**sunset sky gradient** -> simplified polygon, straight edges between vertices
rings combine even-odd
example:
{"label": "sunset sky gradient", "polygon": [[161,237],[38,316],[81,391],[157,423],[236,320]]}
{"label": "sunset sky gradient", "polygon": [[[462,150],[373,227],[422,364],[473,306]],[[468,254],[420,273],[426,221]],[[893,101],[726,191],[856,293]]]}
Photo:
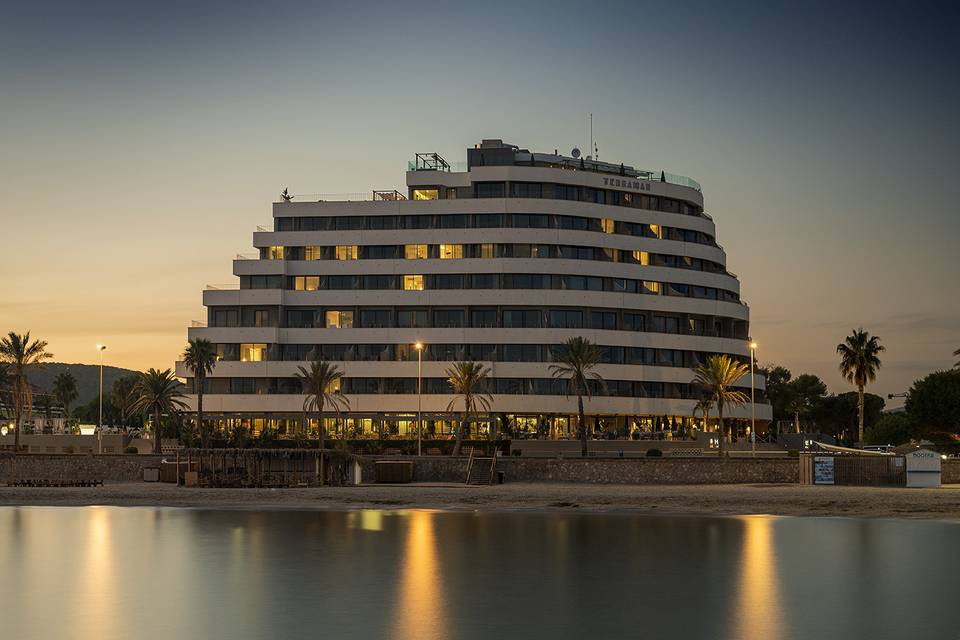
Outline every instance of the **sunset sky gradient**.
{"label": "sunset sky gradient", "polygon": [[200,292],[205,284],[232,282],[231,258],[250,251],[254,228],[271,222],[270,205],[284,186],[296,193],[353,192],[402,187],[406,161],[419,151],[438,151],[450,161],[463,161],[466,147],[491,136],[542,152],[588,146],[588,112],[592,112],[601,159],[692,176],[703,185],[707,211],[717,220],[718,236],[750,307],[760,360],[823,376],[833,392],[849,389],[836,371],[835,345],[859,325],[880,336],[887,349],[875,392],[903,392],[917,376],[952,365],[960,340],[959,181],[960,19],[950,3],[792,3],[790,10],[757,3],[484,3],[405,3],[204,3],[23,3],[5,7],[0,29],[0,205],[5,243],[0,258],[0,330],[33,331],[61,361],[96,362],[95,343],[105,342],[108,363],[133,368],[170,367],[185,343],[189,321],[204,318]]}

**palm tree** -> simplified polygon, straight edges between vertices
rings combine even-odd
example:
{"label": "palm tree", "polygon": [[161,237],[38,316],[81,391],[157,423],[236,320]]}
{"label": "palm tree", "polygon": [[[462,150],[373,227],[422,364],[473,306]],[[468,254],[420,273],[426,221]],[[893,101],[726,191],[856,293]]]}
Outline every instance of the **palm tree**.
{"label": "palm tree", "polygon": [[54,356],[46,351],[47,341],[30,340],[30,333],[20,334],[11,331],[7,336],[0,340],[0,360],[8,363],[15,417],[15,452],[19,453],[20,432],[22,427],[21,422],[23,416],[30,413],[33,399],[32,388],[28,380],[28,373],[32,368],[41,367],[45,360],[50,359]]}
{"label": "palm tree", "polygon": [[729,405],[742,406],[749,401],[748,396],[743,392],[735,389],[734,385],[750,371],[747,364],[735,361],[725,354],[710,356],[694,370],[695,374],[693,383],[700,386],[706,390],[710,399],[717,407],[720,429],[720,456],[726,455],[726,443],[728,434],[724,420],[724,407]]}
{"label": "palm tree", "polygon": [[490,369],[479,362],[471,362],[461,361],[455,363],[444,372],[448,378],[448,382],[456,396],[447,404],[447,411],[453,412],[458,399],[462,397],[464,405],[462,419],[456,433],[456,438],[452,456],[459,456],[464,431],[469,428],[469,419],[470,415],[478,405],[486,412],[490,411],[493,396],[486,390]]}
{"label": "palm tree", "polygon": [[849,382],[857,386],[858,394],[858,441],[862,443],[864,439],[864,388],[870,382],[874,381],[881,364],[879,354],[885,350],[877,336],[872,336],[862,328],[853,331],[851,335],[846,337],[844,342],[837,345],[837,352],[841,358],[839,369],[844,378]]}
{"label": "palm tree", "polygon": [[115,380],[112,385],[109,395],[110,401],[119,413],[121,424],[128,427],[130,426],[129,421],[137,412],[135,406],[137,401],[136,384],[139,377],[135,374],[121,377]]}
{"label": "palm tree", "polygon": [[[958,349],[952,353],[954,354],[952,355],[960,357],[960,349]],[[956,368],[960,369],[960,361],[958,361],[954,366],[954,368]]]}
{"label": "palm tree", "polygon": [[567,340],[560,351],[554,354],[557,363],[550,366],[550,370],[554,378],[568,378],[567,395],[576,394],[578,399],[579,430],[581,441],[581,456],[587,456],[588,436],[583,401],[583,396],[592,397],[592,390],[589,381],[593,380],[597,382],[601,388],[605,388],[605,383],[602,377],[592,370],[601,362],[602,356],[599,347],[583,337],[574,337]]}
{"label": "palm tree", "polygon": [[713,401],[711,397],[703,397],[698,401],[693,410],[694,419],[699,411],[703,416],[704,420],[704,432],[707,432],[709,428],[709,415],[713,405]]}
{"label": "palm tree", "polygon": [[56,376],[53,382],[52,388],[52,392],[54,396],[63,408],[66,422],[65,427],[65,432],[69,432],[69,426],[71,418],[71,405],[78,397],[77,383],[75,377],[68,371],[64,371]]}
{"label": "palm tree", "polygon": [[183,401],[182,384],[176,378],[170,368],[163,371],[151,368],[145,373],[139,374],[135,387],[136,401],[133,409],[153,415],[154,453],[161,454],[161,417],[163,413],[172,414],[186,409],[186,405]]}
{"label": "palm tree", "polygon": [[203,417],[203,389],[206,376],[212,373],[218,360],[217,351],[213,343],[208,339],[199,338],[190,340],[182,356],[184,364],[194,375],[194,390],[197,396],[197,426],[200,436],[202,447],[207,448],[207,431],[204,426]]}
{"label": "palm tree", "polygon": [[337,366],[328,362],[318,360],[310,363],[309,370],[300,365],[295,376],[299,379],[306,397],[303,404],[304,413],[316,412],[318,419],[318,446],[321,451],[324,447],[324,434],[325,430],[323,414],[325,406],[329,405],[339,414],[341,410],[349,408],[349,400],[341,391],[341,382],[344,374]]}

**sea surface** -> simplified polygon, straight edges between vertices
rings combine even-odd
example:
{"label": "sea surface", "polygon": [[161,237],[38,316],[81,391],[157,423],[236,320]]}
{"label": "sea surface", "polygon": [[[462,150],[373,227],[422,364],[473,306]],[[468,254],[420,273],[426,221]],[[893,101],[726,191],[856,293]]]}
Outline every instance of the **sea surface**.
{"label": "sea surface", "polygon": [[960,638],[960,523],[828,518],[724,517],[682,517],[561,513],[462,513],[370,510],[344,512],[91,507],[0,507],[0,639],[128,640],[349,638],[448,639],[667,638],[729,640]]}

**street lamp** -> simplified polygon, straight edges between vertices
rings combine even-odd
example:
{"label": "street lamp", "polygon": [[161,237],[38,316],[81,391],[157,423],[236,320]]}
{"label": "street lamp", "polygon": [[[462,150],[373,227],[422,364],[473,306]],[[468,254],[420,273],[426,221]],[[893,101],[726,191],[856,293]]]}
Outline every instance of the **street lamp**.
{"label": "street lamp", "polygon": [[418,401],[417,424],[417,442],[418,446],[417,450],[418,456],[422,456],[422,360],[423,344],[417,341],[414,346],[418,354],[418,366],[417,387]]}
{"label": "street lamp", "polygon": [[750,353],[751,361],[750,365],[751,375],[751,446],[752,454],[755,458],[756,450],[755,407],[755,352],[758,345],[754,342],[750,342]]}
{"label": "street lamp", "polygon": [[99,356],[99,414],[97,434],[98,454],[102,454],[102,439],[103,417],[103,351],[107,348],[106,345],[101,344],[97,344],[97,348]]}

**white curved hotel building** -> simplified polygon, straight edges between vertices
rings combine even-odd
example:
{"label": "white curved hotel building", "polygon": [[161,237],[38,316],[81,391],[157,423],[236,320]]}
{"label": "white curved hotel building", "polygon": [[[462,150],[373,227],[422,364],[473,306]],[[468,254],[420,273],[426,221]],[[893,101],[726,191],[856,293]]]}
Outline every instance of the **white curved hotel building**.
{"label": "white curved hotel building", "polygon": [[[740,300],[738,279],[726,270],[726,259],[698,184],[687,178],[610,163],[528,151],[491,139],[467,151],[466,168],[457,172],[437,154],[418,154],[406,174],[407,191],[308,201],[300,197],[273,205],[274,230],[253,233],[259,258],[234,261],[240,289],[207,289],[202,300],[208,311],[207,326],[190,328],[189,338],[205,337],[217,345],[220,359],[205,388],[204,412],[223,427],[244,425],[256,433],[266,427],[290,434],[302,418],[303,395],[293,373],[312,358],[334,361],[345,373],[342,389],[349,399],[348,432],[356,437],[415,435],[418,406],[422,406],[425,437],[449,435],[452,425],[446,408],[452,397],[444,372],[456,360],[479,360],[491,367],[492,413],[478,417],[470,432],[482,436],[496,429],[517,436],[555,436],[575,432],[576,397],[566,397],[564,381],[553,379],[548,368],[559,345],[572,336],[583,336],[602,347],[605,362],[597,368],[608,388],[584,403],[592,429],[618,435],[689,427],[697,397],[692,368],[708,354],[727,353],[749,362],[749,308]],[[758,377],[757,419],[766,422],[772,417]],[[417,342],[423,342],[422,395],[418,397]],[[729,410],[734,418],[749,419],[750,405]],[[192,385],[189,371],[179,362],[176,371]]]}

